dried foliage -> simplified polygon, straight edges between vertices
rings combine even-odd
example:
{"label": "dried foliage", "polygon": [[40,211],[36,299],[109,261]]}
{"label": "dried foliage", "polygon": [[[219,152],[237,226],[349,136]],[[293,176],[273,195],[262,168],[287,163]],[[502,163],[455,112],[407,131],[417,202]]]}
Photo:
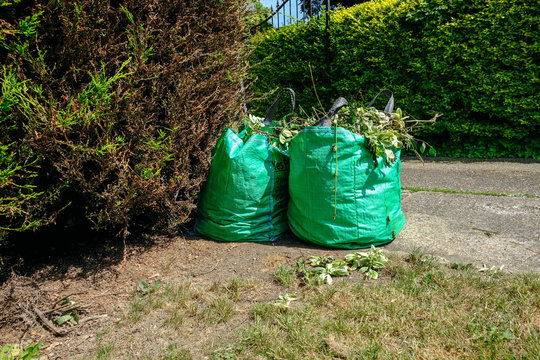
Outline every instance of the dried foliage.
{"label": "dried foliage", "polygon": [[164,230],[175,230],[188,220],[211,159],[211,150],[224,125],[240,115],[242,99],[240,81],[245,72],[244,61],[246,52],[241,42],[245,29],[242,18],[245,3],[233,0],[115,1],[110,0],[66,1],[3,1],[0,16],[0,232],[0,241],[8,232],[34,229],[54,221],[73,222],[86,217],[95,228],[114,230],[126,235],[136,226]]}

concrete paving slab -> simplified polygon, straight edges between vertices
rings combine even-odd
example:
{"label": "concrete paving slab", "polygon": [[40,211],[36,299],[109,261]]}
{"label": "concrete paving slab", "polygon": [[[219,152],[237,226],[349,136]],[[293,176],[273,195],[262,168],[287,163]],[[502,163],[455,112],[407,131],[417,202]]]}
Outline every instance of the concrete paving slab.
{"label": "concrete paving slab", "polygon": [[403,187],[412,187],[434,189],[442,189],[462,191],[501,193],[516,195],[523,194],[540,197],[540,163],[536,162],[527,163],[483,161],[468,162],[452,161],[427,161],[423,164],[418,160],[407,159],[402,162],[402,172],[401,179]]}
{"label": "concrete paving slab", "polygon": [[480,192],[533,195],[533,198],[446,193],[431,191],[403,191],[402,206],[406,216],[407,223],[397,239],[386,247],[389,250],[411,252],[416,250],[452,261],[499,267],[504,265],[505,269],[516,272],[540,272],[540,163],[479,162],[465,163],[456,161],[428,162],[424,165],[419,161],[409,160],[403,162],[401,182],[404,187],[434,189],[444,189],[468,192]]}

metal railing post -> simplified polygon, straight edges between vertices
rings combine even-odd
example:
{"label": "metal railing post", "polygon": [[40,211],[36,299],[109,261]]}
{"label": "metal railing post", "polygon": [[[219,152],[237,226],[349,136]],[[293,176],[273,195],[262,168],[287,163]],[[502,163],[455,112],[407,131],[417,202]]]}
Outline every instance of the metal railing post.
{"label": "metal railing post", "polygon": [[286,14],[285,16],[286,12],[286,7],[284,7],[283,10],[283,26],[286,26]]}
{"label": "metal railing post", "polygon": [[292,1],[289,1],[289,10],[290,14],[288,15],[290,15],[289,22],[289,26],[292,22]]}
{"label": "metal railing post", "polygon": [[277,25],[278,29],[280,27],[279,16],[279,11],[280,5],[279,7],[279,2],[280,1],[276,0],[276,4],[277,20]]}
{"label": "metal railing post", "polygon": [[329,30],[330,18],[329,12],[330,10],[330,0],[326,0],[326,28],[327,32]]}

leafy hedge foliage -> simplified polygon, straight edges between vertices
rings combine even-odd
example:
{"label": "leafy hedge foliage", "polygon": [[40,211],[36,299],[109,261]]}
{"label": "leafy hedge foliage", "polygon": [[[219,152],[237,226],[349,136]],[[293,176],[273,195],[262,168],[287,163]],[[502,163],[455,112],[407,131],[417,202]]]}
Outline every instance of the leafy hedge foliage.
{"label": "leafy hedge foliage", "polygon": [[253,86],[256,94],[262,94],[280,86],[293,87],[297,92],[298,102],[306,108],[320,107],[317,103],[308,66],[311,65],[319,96],[326,109],[337,96],[368,101],[381,89],[388,88],[394,91],[398,106],[417,118],[428,118],[434,110],[444,114],[435,125],[417,135],[436,146],[439,155],[473,157],[526,157],[540,158],[540,116],[539,105],[540,43],[540,2],[526,0],[384,0],[369,2],[331,13],[331,27],[329,37],[325,35],[324,16],[310,22],[269,31],[254,38],[256,48],[251,58],[257,80]]}
{"label": "leafy hedge foliage", "polygon": [[95,229],[110,229],[126,234],[137,226],[175,230],[188,219],[209,166],[210,152],[226,122],[237,117],[241,109],[240,78],[245,72],[244,64],[246,53],[241,41],[245,33],[243,18],[244,1],[231,0],[176,0],[168,1],[146,0],[33,1],[3,0],[0,8],[0,241],[11,231],[23,231],[59,221],[65,225],[87,218]]}

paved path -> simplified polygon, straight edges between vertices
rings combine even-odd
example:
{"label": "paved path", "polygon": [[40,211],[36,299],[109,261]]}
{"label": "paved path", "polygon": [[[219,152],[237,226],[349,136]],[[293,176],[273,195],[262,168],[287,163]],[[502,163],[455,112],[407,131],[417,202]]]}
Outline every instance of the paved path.
{"label": "paved path", "polygon": [[387,249],[410,252],[417,249],[425,253],[442,257],[451,261],[470,262],[477,265],[498,266],[504,265],[507,270],[518,272],[525,271],[540,272],[540,163],[488,162],[476,162],[442,161],[422,163],[416,160],[404,160],[401,179],[403,188],[402,205],[408,223],[394,242],[387,246]]}

